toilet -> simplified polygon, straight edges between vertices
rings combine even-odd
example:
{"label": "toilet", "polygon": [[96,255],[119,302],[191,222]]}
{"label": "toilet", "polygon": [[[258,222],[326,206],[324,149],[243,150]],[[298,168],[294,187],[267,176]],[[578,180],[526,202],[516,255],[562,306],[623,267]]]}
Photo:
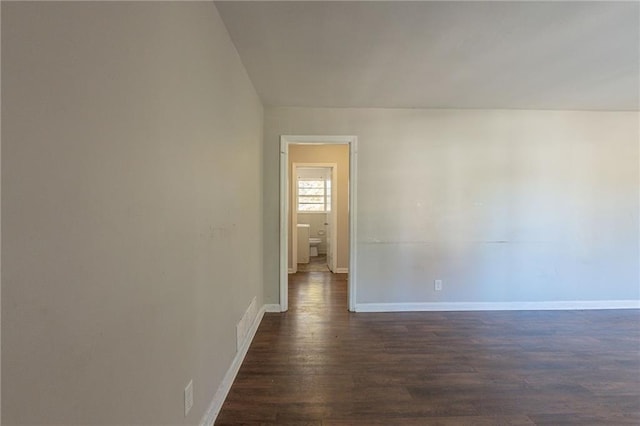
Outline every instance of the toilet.
{"label": "toilet", "polygon": [[309,256],[311,257],[318,256],[318,247],[322,240],[321,238],[309,238]]}

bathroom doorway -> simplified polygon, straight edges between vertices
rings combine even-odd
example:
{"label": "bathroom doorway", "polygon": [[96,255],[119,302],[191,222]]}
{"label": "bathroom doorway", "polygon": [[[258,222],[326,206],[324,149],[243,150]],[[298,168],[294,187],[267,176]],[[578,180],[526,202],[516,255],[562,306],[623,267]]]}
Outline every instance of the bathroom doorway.
{"label": "bathroom doorway", "polygon": [[355,258],[354,254],[355,210],[355,174],[356,136],[281,136],[281,177],[280,279],[280,309],[285,312],[288,308],[288,288],[289,274],[304,272],[314,273],[316,268],[323,268],[325,274],[348,274],[347,284],[348,306],[353,311],[355,307]]}
{"label": "bathroom doorway", "polygon": [[[292,259],[290,273],[301,272],[337,272],[337,257],[335,252],[338,242],[337,226],[338,202],[338,189],[348,191],[348,185],[338,180],[338,163],[292,163],[290,184],[291,196],[292,244],[290,250]],[[349,213],[344,209],[339,210],[345,216]],[[342,217],[342,221],[348,221],[348,217]],[[335,154],[340,154],[339,149]]]}

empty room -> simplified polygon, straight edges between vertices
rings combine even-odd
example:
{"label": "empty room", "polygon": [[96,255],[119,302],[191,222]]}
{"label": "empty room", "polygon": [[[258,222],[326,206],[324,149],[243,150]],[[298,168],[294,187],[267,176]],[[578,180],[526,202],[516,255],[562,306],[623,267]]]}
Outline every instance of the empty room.
{"label": "empty room", "polygon": [[638,425],[640,414],[640,2],[421,1],[1,1],[1,424],[17,425]]}

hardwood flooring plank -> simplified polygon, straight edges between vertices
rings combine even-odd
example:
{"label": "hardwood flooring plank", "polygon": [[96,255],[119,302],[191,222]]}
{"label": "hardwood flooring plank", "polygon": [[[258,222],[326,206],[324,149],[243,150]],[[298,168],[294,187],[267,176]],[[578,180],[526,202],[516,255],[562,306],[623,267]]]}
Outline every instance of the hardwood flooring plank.
{"label": "hardwood flooring plank", "polygon": [[640,310],[592,311],[413,312],[352,314],[347,311],[347,276],[320,272],[292,274],[289,284],[289,312],[265,315],[217,420],[216,425],[512,425],[611,425],[640,424]]}
{"label": "hardwood flooring plank", "polygon": [[535,424],[529,417],[525,416],[450,416],[452,417],[408,418],[382,419],[371,418],[355,420],[351,419],[347,420],[336,420],[330,419],[323,421],[323,426],[371,425],[372,426],[382,425],[387,426],[455,426],[530,426]]}

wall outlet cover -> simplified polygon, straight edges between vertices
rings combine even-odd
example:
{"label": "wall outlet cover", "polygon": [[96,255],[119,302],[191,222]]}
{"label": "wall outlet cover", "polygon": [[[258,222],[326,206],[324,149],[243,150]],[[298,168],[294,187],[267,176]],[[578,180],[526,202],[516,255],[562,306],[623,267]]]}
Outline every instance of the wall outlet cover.
{"label": "wall outlet cover", "polygon": [[435,280],[434,283],[434,287],[435,291],[441,291],[443,286],[442,280]]}

